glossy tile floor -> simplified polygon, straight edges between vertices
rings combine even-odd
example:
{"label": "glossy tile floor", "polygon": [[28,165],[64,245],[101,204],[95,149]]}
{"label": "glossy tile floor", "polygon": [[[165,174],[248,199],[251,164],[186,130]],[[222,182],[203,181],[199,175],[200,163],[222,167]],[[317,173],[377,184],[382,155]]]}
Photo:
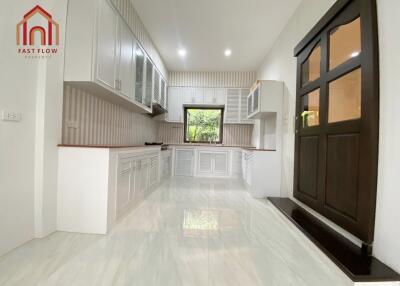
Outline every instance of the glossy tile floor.
{"label": "glossy tile floor", "polygon": [[65,233],[57,232],[44,239],[31,241],[8,254],[0,258],[0,285],[69,285],[136,285],[150,286],[155,285],[172,286],[206,285],[231,286],[242,285],[327,286],[352,285],[349,279],[321,253],[267,201],[251,199],[239,180],[176,178],[165,183],[154,192],[137,208],[129,214],[106,236]]}

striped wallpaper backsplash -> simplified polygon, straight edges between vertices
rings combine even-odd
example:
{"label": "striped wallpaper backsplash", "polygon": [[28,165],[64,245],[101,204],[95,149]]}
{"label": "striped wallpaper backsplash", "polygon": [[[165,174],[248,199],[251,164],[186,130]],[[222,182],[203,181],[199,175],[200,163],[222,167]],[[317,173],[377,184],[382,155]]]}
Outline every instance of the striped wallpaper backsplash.
{"label": "striped wallpaper backsplash", "polygon": [[[251,146],[251,140],[253,128],[253,125],[237,124],[225,124],[223,132],[223,144],[231,146]],[[158,131],[157,142],[163,142],[169,144],[180,144],[184,143],[184,125],[181,123],[160,123]]]}
{"label": "striped wallpaper backsplash", "polygon": [[256,78],[256,72],[169,72],[168,80],[170,86],[183,87],[204,87],[227,88],[248,88],[255,82]]}
{"label": "striped wallpaper backsplash", "polygon": [[140,145],[147,141],[151,142],[156,140],[158,128],[158,122],[145,115],[132,112],[120,106],[104,100],[94,95],[72,86],[65,84],[64,89],[63,120],[62,144],[83,145]]}
{"label": "striped wallpaper backsplash", "polygon": [[158,51],[147,30],[130,0],[111,0],[111,1],[130,27],[137,39],[139,41],[161,73],[168,81],[168,72]]}

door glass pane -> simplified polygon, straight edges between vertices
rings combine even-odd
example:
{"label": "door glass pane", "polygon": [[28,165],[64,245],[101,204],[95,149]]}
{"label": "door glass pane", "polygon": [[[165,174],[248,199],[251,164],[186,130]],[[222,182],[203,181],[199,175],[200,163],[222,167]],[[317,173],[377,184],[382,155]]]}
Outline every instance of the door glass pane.
{"label": "door glass pane", "polygon": [[360,18],[358,18],[352,22],[338,27],[334,29],[330,32],[330,39],[329,43],[330,47],[330,52],[329,65],[331,70],[350,59],[357,56],[361,53],[361,31]]}
{"label": "door glass pane", "polygon": [[345,75],[334,81],[329,84],[329,101],[328,122],[330,123],[348,120],[357,119],[361,117],[361,70],[360,68]]}
{"label": "door glass pane", "polygon": [[308,58],[302,65],[302,86],[319,78],[320,77],[321,55],[321,47],[319,43],[318,43],[316,47],[313,50]]}
{"label": "door glass pane", "polygon": [[311,92],[301,97],[301,125],[303,128],[307,127],[318,126],[319,124],[319,113],[320,89]]}
{"label": "door glass pane", "polygon": [[136,60],[136,70],[135,91],[135,100],[138,102],[143,103],[143,90],[144,70],[144,54],[140,47],[136,46],[135,58]]}

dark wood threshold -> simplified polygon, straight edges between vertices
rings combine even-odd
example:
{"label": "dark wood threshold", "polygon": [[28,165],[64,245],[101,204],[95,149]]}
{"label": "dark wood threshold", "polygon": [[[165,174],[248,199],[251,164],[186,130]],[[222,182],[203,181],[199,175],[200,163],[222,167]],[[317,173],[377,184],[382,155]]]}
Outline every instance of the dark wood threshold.
{"label": "dark wood threshold", "polygon": [[343,236],[324,224],[293,201],[287,198],[268,198],[269,201],[281,212],[301,231],[322,251],[354,282],[377,282],[400,281],[400,275],[383,263],[374,257],[366,255],[361,248],[354,244]]}

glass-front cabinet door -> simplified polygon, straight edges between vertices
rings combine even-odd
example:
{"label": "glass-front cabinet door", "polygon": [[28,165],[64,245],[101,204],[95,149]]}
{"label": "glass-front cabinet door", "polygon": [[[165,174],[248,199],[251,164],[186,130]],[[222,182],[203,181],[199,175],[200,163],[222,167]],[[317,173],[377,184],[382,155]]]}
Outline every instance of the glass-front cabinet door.
{"label": "glass-front cabinet door", "polygon": [[144,52],[138,44],[136,44],[135,53],[135,101],[141,104],[143,104],[144,92],[144,74],[145,60],[145,56]]}
{"label": "glass-front cabinet door", "polygon": [[249,117],[253,112],[253,93],[250,93],[247,98],[247,116]]}
{"label": "glass-front cabinet door", "polygon": [[252,113],[253,113],[259,110],[260,91],[260,85],[258,85],[255,89],[253,93],[253,102]]}
{"label": "glass-front cabinet door", "polygon": [[146,78],[145,95],[144,102],[145,106],[151,108],[152,97],[153,91],[153,69],[154,69],[153,65],[151,61],[147,56],[146,58],[146,68],[145,66],[146,74]]}

